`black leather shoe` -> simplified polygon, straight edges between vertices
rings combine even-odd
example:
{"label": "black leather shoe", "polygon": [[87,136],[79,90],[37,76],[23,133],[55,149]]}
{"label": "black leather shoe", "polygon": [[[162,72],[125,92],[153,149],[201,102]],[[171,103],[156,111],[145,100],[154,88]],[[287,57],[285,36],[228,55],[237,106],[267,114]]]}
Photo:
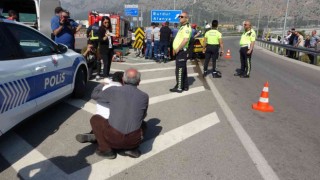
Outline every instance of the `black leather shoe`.
{"label": "black leather shoe", "polygon": [[116,158],[116,154],[113,150],[105,151],[96,150],[95,153],[99,156],[109,159],[115,159]]}
{"label": "black leather shoe", "polygon": [[239,76],[243,75],[243,73],[235,73],[234,76]]}
{"label": "black leather shoe", "polygon": [[204,71],[203,76],[204,79],[207,75],[209,73],[206,71]]}
{"label": "black leather shoe", "polygon": [[182,90],[187,91],[189,90],[189,88],[185,88]]}
{"label": "black leather shoe", "polygon": [[92,143],[96,142],[96,138],[94,134],[90,133],[85,133],[87,134],[77,134],[76,136],[76,140],[81,143],[91,142]]}
{"label": "black leather shoe", "polygon": [[248,75],[241,75],[240,78],[250,78],[250,76]]}
{"label": "black leather shoe", "polygon": [[215,78],[221,78],[222,76],[218,73],[212,73],[212,77]]}
{"label": "black leather shoe", "polygon": [[174,88],[170,89],[170,92],[174,92],[181,93],[184,91],[182,90],[183,89]]}
{"label": "black leather shoe", "polygon": [[139,158],[141,155],[141,153],[139,149],[137,147],[136,149],[128,150],[123,150],[118,152],[119,155],[124,156],[128,156],[132,158]]}

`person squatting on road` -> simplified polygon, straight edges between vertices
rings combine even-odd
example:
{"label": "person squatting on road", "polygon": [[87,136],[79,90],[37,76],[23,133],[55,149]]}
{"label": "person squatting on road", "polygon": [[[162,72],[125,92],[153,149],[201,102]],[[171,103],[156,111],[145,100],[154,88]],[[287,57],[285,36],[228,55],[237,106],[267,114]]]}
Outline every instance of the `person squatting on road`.
{"label": "person squatting on road", "polygon": [[[109,78],[104,79],[104,85],[102,89],[103,90],[113,86],[122,86],[123,84],[123,74],[125,74],[121,71],[118,71],[114,73],[112,77],[112,80],[108,79]],[[109,104],[107,103],[103,103],[97,102],[96,108],[96,114],[94,115],[99,115],[108,120],[110,115],[110,111]],[[96,142],[96,138],[91,129],[91,132],[83,134],[77,134],[76,136],[76,140],[81,143],[91,142],[92,143]]]}
{"label": "person squatting on road", "polygon": [[249,21],[245,21],[244,23],[244,27],[245,31],[242,35],[240,41],[240,56],[241,68],[239,73],[238,71],[235,75],[235,76],[239,76],[242,78],[248,78],[250,77],[251,65],[251,59],[255,41],[256,37],[256,34],[254,30],[252,29],[251,28],[251,24]]}
{"label": "person squatting on road", "polygon": [[[113,46],[112,31],[112,27],[110,18],[108,16],[104,16],[101,21],[102,23],[99,29],[98,35],[99,43],[99,54],[103,61],[103,77],[109,77],[110,73],[111,63],[114,51],[113,50]],[[98,72],[97,76],[99,76],[100,72]],[[96,79],[99,79],[101,77],[96,77]]]}
{"label": "person squatting on road", "polygon": [[212,58],[212,74],[213,78],[221,78],[221,73],[218,71],[216,71],[216,60],[218,59],[219,53],[219,47],[220,49],[220,55],[222,55],[224,51],[223,43],[222,38],[222,34],[217,30],[218,26],[218,22],[217,20],[213,20],[212,23],[212,29],[208,31],[205,33],[204,44],[203,52],[205,53],[204,72],[203,77],[205,77],[208,73],[208,65],[211,58]]}
{"label": "person squatting on road", "polygon": [[180,93],[184,91],[188,91],[189,88],[187,70],[187,60],[189,56],[188,48],[188,44],[190,40],[191,36],[191,27],[188,22],[188,14],[184,11],[179,17],[181,25],[181,26],[174,40],[173,45],[173,55],[176,55],[176,61],[175,59],[176,64],[176,68],[175,72],[176,78],[176,84],[174,88],[170,89],[171,92],[176,92]]}
{"label": "person squatting on road", "polygon": [[98,103],[109,103],[110,113],[109,119],[106,119],[100,115],[94,115],[90,120],[92,129],[97,141],[98,145],[96,152],[97,155],[110,159],[116,158],[116,154],[113,150],[119,150],[119,155],[129,156],[137,159],[141,154],[138,148],[143,138],[143,131],[142,129],[143,121],[146,116],[148,107],[149,97],[146,93],[136,88],[139,84],[141,75],[136,69],[131,68],[124,71],[123,81],[124,85],[119,87],[110,87],[103,91],[104,84],[100,84],[93,90],[92,97]]}
{"label": "person squatting on road", "polygon": [[96,64],[98,68],[96,69],[101,69],[101,63],[100,58],[98,58],[97,48],[95,47],[93,42],[92,40],[88,40],[87,42],[87,46],[85,47],[81,50],[81,54],[85,57],[87,63],[88,69],[89,79],[93,78],[92,77],[93,72],[93,68]]}

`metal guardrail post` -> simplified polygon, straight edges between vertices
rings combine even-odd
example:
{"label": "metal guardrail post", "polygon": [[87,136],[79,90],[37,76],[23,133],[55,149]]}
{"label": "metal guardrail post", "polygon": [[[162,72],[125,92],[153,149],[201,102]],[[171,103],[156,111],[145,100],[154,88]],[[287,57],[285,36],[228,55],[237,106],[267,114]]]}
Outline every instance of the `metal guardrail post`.
{"label": "metal guardrail post", "polygon": [[313,60],[314,64],[314,65],[318,65],[318,58],[317,54],[314,54],[314,62]]}

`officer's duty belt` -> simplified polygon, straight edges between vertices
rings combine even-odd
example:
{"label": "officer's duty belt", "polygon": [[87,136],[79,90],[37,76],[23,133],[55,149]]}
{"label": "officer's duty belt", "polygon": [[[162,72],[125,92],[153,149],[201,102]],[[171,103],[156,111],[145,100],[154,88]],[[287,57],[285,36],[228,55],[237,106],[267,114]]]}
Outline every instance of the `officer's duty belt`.
{"label": "officer's duty belt", "polygon": [[219,47],[221,45],[217,44],[208,44],[207,46]]}

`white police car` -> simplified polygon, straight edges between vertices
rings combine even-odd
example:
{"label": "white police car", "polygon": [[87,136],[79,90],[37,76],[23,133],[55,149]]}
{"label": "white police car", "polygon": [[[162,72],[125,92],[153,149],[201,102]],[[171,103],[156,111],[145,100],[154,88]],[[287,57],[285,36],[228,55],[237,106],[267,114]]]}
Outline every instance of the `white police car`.
{"label": "white police car", "polygon": [[4,19],[0,17],[0,136],[4,133],[23,120],[28,117],[53,103],[66,96],[72,94],[76,97],[80,97],[84,95],[87,81],[88,79],[86,62],[83,56],[69,49],[65,46],[61,44],[57,44],[36,30],[19,23]]}

